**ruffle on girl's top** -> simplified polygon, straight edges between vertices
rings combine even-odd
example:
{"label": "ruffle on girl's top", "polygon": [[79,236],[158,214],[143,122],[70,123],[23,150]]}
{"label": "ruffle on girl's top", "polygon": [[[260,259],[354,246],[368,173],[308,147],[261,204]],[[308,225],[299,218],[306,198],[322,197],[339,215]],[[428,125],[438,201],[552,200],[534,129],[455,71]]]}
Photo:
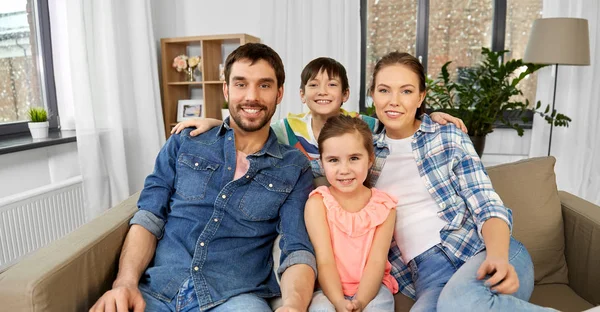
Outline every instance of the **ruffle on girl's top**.
{"label": "ruffle on girl's top", "polygon": [[323,202],[327,209],[327,217],[331,223],[335,224],[338,229],[352,237],[364,235],[371,229],[383,223],[389,214],[390,210],[396,207],[397,202],[396,198],[386,193],[373,188],[371,197],[366,206],[359,211],[355,212],[349,212],[343,209],[331,193],[327,186],[321,186],[311,192],[310,196],[316,193],[320,194],[323,198]]}

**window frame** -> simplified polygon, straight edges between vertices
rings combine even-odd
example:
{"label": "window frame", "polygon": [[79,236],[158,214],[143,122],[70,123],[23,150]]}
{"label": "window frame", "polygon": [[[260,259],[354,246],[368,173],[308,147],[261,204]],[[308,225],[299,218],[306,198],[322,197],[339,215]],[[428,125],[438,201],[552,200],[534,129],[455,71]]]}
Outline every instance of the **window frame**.
{"label": "window frame", "polygon": [[[425,72],[427,72],[428,60],[428,46],[429,20],[430,0],[418,0],[417,7],[416,47],[415,52],[416,56],[424,66]],[[494,10],[493,14],[491,46],[492,51],[499,51],[504,50],[505,44],[506,23],[507,15],[507,0],[493,0],[493,4]],[[368,28],[367,18],[368,0],[360,0],[361,44],[361,79],[359,103],[359,112],[366,112],[366,100],[367,94],[366,87],[366,58],[367,36],[367,26]]]}
{"label": "window frame", "polygon": [[[48,0],[32,0],[32,5],[34,5],[34,19],[36,23],[35,27],[36,33],[31,35],[36,36],[38,49],[37,56],[38,69],[38,74],[41,78],[41,93],[42,101],[49,113],[48,121],[49,121],[50,130],[54,130],[59,128],[59,123],[54,75],[52,48]],[[0,137],[28,132],[28,128],[27,121],[20,121],[16,122],[0,123]]]}

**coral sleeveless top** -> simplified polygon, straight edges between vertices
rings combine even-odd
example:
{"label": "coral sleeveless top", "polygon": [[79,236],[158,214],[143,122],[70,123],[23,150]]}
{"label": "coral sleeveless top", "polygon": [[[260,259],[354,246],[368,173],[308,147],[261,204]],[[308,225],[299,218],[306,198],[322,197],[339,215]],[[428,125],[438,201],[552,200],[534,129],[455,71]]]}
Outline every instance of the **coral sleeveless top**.
{"label": "coral sleeveless top", "polygon": [[[343,209],[331,194],[327,186],[320,186],[309,195],[320,194],[323,198],[323,202],[326,208],[327,220],[329,226],[332,246],[338,272],[340,276],[343,292],[347,296],[353,296],[357,292],[366,264],[373,241],[376,228],[385,221],[391,210],[396,207],[397,199],[372,187],[372,195],[366,206],[357,212],[349,212]],[[398,292],[398,282],[390,275],[391,265],[387,260],[382,283],[394,294]]]}

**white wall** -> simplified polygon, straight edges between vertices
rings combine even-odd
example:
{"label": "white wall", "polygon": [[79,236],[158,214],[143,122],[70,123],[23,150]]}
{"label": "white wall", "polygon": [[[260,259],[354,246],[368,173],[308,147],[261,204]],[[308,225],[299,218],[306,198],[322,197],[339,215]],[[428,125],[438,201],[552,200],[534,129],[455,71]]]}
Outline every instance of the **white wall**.
{"label": "white wall", "polygon": [[153,0],[151,3],[152,8],[153,24],[155,37],[159,42],[161,38],[220,34],[246,33],[260,38],[260,1],[236,0],[226,0],[214,1],[204,0],[200,1],[196,0]]}
{"label": "white wall", "polygon": [[43,186],[62,181],[69,178],[80,175],[80,169],[77,154],[77,149],[76,142],[57,145],[0,155],[0,198],[30,190]]}

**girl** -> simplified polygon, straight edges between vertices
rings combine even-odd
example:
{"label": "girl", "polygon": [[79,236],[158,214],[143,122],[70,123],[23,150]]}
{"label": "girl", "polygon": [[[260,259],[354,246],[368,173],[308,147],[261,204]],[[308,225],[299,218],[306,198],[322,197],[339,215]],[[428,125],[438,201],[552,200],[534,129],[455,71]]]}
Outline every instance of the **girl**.
{"label": "girl", "polygon": [[481,162],[468,136],[452,125],[442,126],[432,122],[429,116],[424,113],[425,83],[424,69],[417,59],[406,53],[392,52],[382,58],[375,66],[370,89],[378,117],[386,129],[375,137],[376,155],[372,184],[400,199],[397,209],[394,238],[389,258],[401,292],[417,301],[410,311],[456,311],[460,310],[537,311],[545,309],[527,302],[533,290],[533,264],[525,246],[511,237],[512,215],[495,192]]}
{"label": "girl", "polygon": [[[319,157],[317,142],[320,132],[325,122],[329,117],[343,115],[360,118],[368,124],[373,133],[380,127],[377,119],[354,112],[348,112],[340,107],[348,100],[350,93],[347,74],[343,65],[332,58],[321,57],[313,60],[306,65],[301,74],[300,97],[303,103],[308,106],[309,113],[289,114],[287,118],[272,122],[271,126],[281,143],[293,146],[300,150],[311,160],[314,176],[321,178],[324,174],[318,161]],[[193,119],[180,122],[172,129],[171,133],[178,133],[186,127],[196,127],[197,129],[190,132],[190,135],[195,136],[202,133],[211,128],[220,125],[222,121],[214,119]],[[464,124],[461,120],[444,113],[432,113],[432,119],[441,124],[452,122],[466,131]]]}
{"label": "girl", "polygon": [[318,141],[318,145],[325,176],[331,186],[320,186],[311,193],[305,208],[305,220],[308,233],[315,250],[320,288],[314,295],[308,311],[394,311],[393,293],[398,292],[398,284],[390,274],[391,264],[386,260],[394,227],[396,199],[379,190],[370,187],[367,177],[374,158],[371,132],[367,124],[357,118],[340,115],[329,118],[322,129]]}

